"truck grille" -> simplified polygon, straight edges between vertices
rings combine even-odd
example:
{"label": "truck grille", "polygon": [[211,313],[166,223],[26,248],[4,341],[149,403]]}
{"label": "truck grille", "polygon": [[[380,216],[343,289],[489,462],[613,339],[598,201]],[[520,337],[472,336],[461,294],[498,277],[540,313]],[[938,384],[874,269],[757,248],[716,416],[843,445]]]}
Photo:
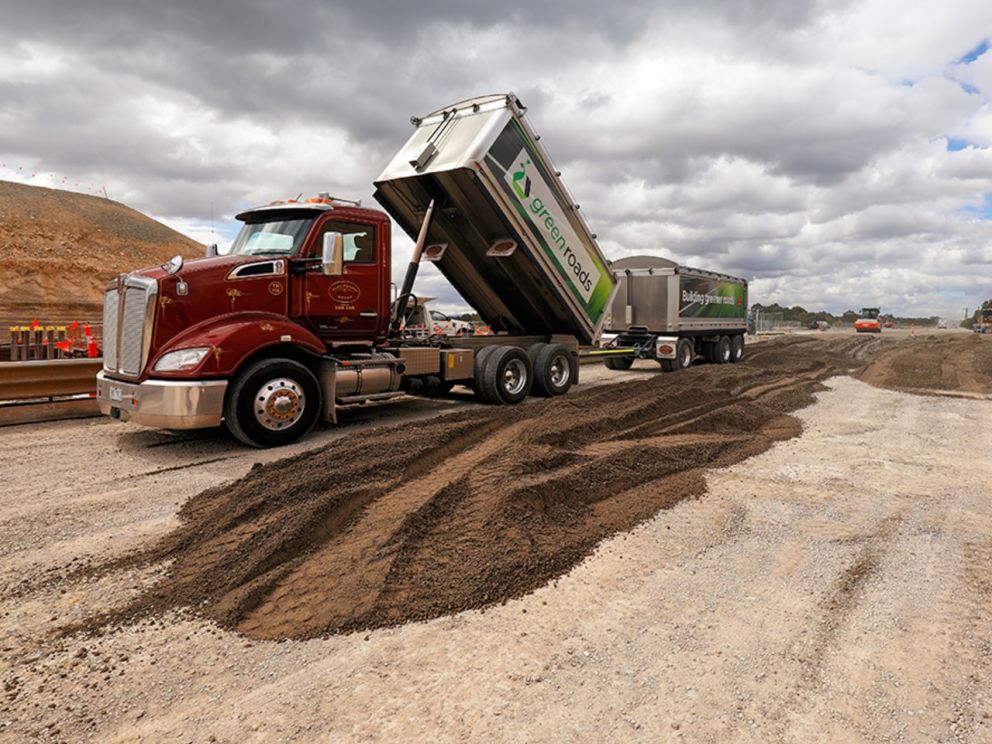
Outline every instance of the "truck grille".
{"label": "truck grille", "polygon": [[138,377],[146,364],[150,340],[152,311],[154,307],[154,297],[157,292],[157,285],[154,280],[132,276],[125,279],[119,288],[111,288],[105,293],[104,312],[104,369],[109,372],[115,372],[125,376]]}
{"label": "truck grille", "polygon": [[105,294],[103,321],[103,347],[104,369],[112,372],[117,370],[117,334],[119,307],[119,293],[117,288],[107,290]]}

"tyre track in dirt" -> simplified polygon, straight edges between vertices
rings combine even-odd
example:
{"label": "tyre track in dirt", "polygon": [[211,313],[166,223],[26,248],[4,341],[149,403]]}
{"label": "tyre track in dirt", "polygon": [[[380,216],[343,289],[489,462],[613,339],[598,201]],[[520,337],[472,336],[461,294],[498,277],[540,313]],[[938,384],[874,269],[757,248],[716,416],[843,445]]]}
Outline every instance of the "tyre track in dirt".
{"label": "tyre track in dirt", "polygon": [[502,602],[535,590],[581,561],[600,541],[705,490],[705,470],[739,462],[802,430],[789,413],[810,403],[822,380],[858,366],[866,348],[880,348],[876,339],[844,338],[825,343],[816,338],[781,339],[760,344],[743,364],[703,366],[680,373],[596,388],[522,407],[478,409],[401,427],[385,427],[357,440],[338,440],[328,447],[255,469],[241,481],[194,496],[180,511],[181,526],[152,549],[115,563],[113,569],[171,561],[166,576],[154,589],[117,614],[93,619],[92,626],[185,606],[254,638],[301,638],[394,625]]}

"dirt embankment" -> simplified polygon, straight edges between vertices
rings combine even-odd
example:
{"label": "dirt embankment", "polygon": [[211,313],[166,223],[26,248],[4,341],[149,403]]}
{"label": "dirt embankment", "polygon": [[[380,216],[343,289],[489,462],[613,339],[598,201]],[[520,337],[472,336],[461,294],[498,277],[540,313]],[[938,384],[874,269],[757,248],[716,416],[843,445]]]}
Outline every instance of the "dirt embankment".
{"label": "dirt embankment", "polygon": [[109,279],[119,273],[162,263],[178,253],[188,257],[202,255],[203,249],[198,243],[133,209],[108,199],[65,191],[0,181],[0,288],[0,321],[8,323],[78,319],[98,320],[101,316],[103,291]]}
{"label": "dirt embankment", "polygon": [[255,638],[303,638],[397,624],[485,606],[528,593],[569,570],[607,536],[625,530],[684,499],[699,496],[705,490],[704,470],[735,463],[799,433],[799,423],[787,413],[809,404],[822,379],[860,366],[883,344],[877,339],[848,337],[825,343],[815,338],[774,341],[757,345],[743,365],[702,367],[627,384],[606,386],[522,407],[468,411],[417,424],[383,429],[256,469],[239,482],[195,495],[180,511],[181,526],[147,553],[128,559],[128,564],[173,561],[163,581],[113,620],[179,607],[192,607],[221,624]]}
{"label": "dirt embankment", "polygon": [[916,393],[935,392],[939,393],[992,394],[992,337],[977,334],[943,333],[904,341],[875,359],[855,375],[863,381],[876,386]]}

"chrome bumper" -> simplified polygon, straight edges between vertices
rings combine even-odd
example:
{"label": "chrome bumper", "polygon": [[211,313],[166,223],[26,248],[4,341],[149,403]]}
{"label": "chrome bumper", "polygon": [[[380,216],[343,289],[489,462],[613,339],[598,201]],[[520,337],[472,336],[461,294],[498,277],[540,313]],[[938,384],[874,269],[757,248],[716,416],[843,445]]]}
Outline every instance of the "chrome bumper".
{"label": "chrome bumper", "polygon": [[106,377],[102,371],[97,376],[97,400],[102,413],[111,417],[152,427],[174,429],[191,429],[217,426],[221,424],[227,380],[194,381],[148,380],[139,384],[123,382]]}

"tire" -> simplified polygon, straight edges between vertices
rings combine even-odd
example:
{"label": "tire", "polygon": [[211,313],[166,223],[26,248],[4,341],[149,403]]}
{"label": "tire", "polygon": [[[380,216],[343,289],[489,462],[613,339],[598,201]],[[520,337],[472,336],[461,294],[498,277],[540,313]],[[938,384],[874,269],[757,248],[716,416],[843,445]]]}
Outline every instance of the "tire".
{"label": "tire", "polygon": [[506,405],[518,403],[529,395],[533,382],[533,374],[529,356],[519,347],[505,346],[507,347],[494,347],[494,351],[485,358],[482,373],[481,388],[484,400],[496,404]]}
{"label": "tire", "polygon": [[485,346],[474,355],[473,364],[473,380],[472,385],[477,397],[486,402],[491,402],[485,396],[482,385],[485,362],[489,355],[500,347],[494,346]]}
{"label": "tire", "polygon": [[716,363],[723,364],[731,362],[733,353],[731,339],[727,336],[721,336],[717,344],[717,348]]}
{"label": "tire", "polygon": [[234,437],[247,445],[260,448],[282,446],[295,441],[310,431],[317,420],[322,409],[321,392],[316,378],[306,366],[289,359],[276,358],[260,360],[248,366],[238,374],[226,397],[224,409],[225,425]]}
{"label": "tire", "polygon": [[702,344],[702,355],[705,361],[710,364],[718,362],[718,342],[703,341]]}
{"label": "tire", "polygon": [[743,360],[745,351],[745,343],[743,335],[734,335],[731,340],[732,346],[732,354],[731,361],[735,363]]}
{"label": "tire", "polygon": [[577,370],[577,362],[575,357],[568,348],[560,344],[546,344],[532,360],[533,383],[532,391],[541,396],[550,397],[566,394],[575,381]]}
{"label": "tire", "polygon": [[620,371],[629,370],[632,366],[634,359],[631,357],[621,357],[607,357],[604,361],[605,366],[611,370]]}
{"label": "tire", "polygon": [[694,358],[693,342],[689,339],[684,338],[679,340],[676,350],[676,359],[674,360],[674,366],[675,370],[686,369],[692,365]]}

